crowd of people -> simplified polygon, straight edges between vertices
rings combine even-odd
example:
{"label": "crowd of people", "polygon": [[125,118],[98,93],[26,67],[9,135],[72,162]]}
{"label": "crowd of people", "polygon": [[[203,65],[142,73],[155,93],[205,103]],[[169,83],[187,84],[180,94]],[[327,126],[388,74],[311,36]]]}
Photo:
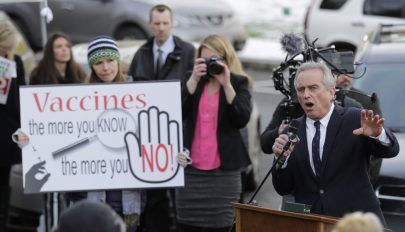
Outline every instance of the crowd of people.
{"label": "crowd of people", "polygon": [[[72,43],[68,35],[59,32],[51,36],[44,47],[43,56],[38,65],[29,76],[29,85],[47,84],[47,85],[144,81],[180,80],[185,152],[178,153],[177,160],[184,169],[185,186],[181,188],[137,189],[108,190],[65,193],[70,207],[61,214],[57,232],[81,231],[102,228],[106,231],[129,231],[160,232],[177,230],[181,232],[232,231],[235,214],[230,202],[239,202],[242,190],[241,170],[251,163],[240,131],[248,122],[252,111],[251,94],[252,78],[246,74],[230,41],[219,35],[208,35],[197,48],[173,34],[173,13],[167,5],[156,5],[150,10],[149,23],[153,36],[142,45],[134,56],[126,76],[120,68],[120,55],[115,39],[101,34],[88,43],[88,63],[92,72],[88,76],[72,55]],[[297,133],[299,142],[286,147],[290,138],[286,132],[288,125],[283,121],[286,117],[285,98],[273,114],[272,120],[261,136],[261,146],[264,152],[286,157],[286,162],[272,173],[274,187],[280,195],[292,194],[296,202],[311,205],[311,213],[342,217],[348,213],[358,211],[372,213],[383,228],[386,224],[372,185],[378,175],[381,158],[389,158],[398,154],[399,146],[395,136],[386,128],[378,104],[371,104],[355,95],[348,95],[340,106],[335,100],[336,86],[348,89],[351,83],[342,77],[334,76],[324,63],[308,62],[301,65],[297,71],[294,85],[298,96],[289,107],[289,117],[296,118],[300,125]],[[10,187],[8,182],[11,165],[21,162],[21,150],[17,148],[30,140],[23,132],[15,133],[20,128],[19,95],[19,86],[26,85],[24,69],[20,57],[14,53],[15,30],[8,24],[0,24],[0,56],[16,62],[16,76],[12,81],[6,104],[0,104],[1,124],[1,144],[4,152],[0,159],[0,231],[6,231]],[[211,72],[206,64],[212,59],[219,72]],[[342,231],[343,222],[336,226],[336,231]],[[104,227],[93,226],[103,221]],[[369,171],[370,161],[373,168]]]}

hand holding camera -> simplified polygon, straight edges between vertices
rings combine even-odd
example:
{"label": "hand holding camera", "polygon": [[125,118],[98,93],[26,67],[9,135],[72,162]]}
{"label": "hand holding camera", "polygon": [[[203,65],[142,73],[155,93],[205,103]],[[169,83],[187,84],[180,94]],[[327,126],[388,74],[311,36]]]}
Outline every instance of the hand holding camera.
{"label": "hand holding camera", "polygon": [[190,78],[190,80],[194,80],[197,84],[203,76],[207,75],[207,67],[204,58],[196,58],[194,62],[194,66],[192,74]]}
{"label": "hand holding camera", "polygon": [[190,93],[193,94],[199,81],[203,78],[208,80],[211,78],[215,78],[223,87],[230,86],[230,71],[225,62],[222,58],[216,55],[212,55],[211,57],[207,59],[202,57],[195,59],[193,71],[191,76],[186,85]]}
{"label": "hand holding camera", "polygon": [[230,72],[224,60],[220,57],[216,55],[214,55],[204,61],[207,67],[207,73],[205,77],[203,78],[214,78],[224,87],[231,84],[230,83]]}

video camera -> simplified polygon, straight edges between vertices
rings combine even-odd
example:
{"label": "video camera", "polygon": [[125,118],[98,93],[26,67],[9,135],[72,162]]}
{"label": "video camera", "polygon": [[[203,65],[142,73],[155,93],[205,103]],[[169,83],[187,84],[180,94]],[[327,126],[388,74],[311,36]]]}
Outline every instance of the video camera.
{"label": "video camera", "polygon": [[[352,51],[337,51],[334,46],[323,48],[319,48],[315,46],[316,39],[311,45],[305,40],[293,34],[285,34],[281,39],[282,49],[288,53],[284,61],[278,67],[273,70],[273,80],[275,89],[279,91],[287,97],[287,101],[284,103],[287,123],[291,120],[290,113],[298,103],[294,85],[294,81],[298,67],[303,63],[310,61],[326,63],[331,70],[333,74],[337,75],[341,74],[345,75],[354,74],[354,56]],[[358,77],[349,76],[352,78],[359,78],[365,74],[365,66],[363,66],[364,69]],[[346,91],[341,91],[341,94],[345,95]],[[339,99],[343,102],[344,96]]]}
{"label": "video camera", "polygon": [[325,62],[334,74],[354,74],[354,56],[352,51],[337,51],[333,46],[324,48],[317,48],[315,45],[316,40],[311,44],[306,43],[304,49],[302,43],[302,39],[293,34],[285,34],[281,41],[283,49],[288,53],[284,62],[281,63],[280,66],[273,70],[273,78],[275,89],[282,92],[288,99],[296,99],[296,95],[294,87],[294,82],[296,71],[301,64],[310,61],[321,62]]}

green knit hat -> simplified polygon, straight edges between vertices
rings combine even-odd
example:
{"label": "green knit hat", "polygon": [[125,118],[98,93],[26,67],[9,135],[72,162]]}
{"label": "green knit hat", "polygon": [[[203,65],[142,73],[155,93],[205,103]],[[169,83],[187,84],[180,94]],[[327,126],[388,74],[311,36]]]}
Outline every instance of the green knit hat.
{"label": "green knit hat", "polygon": [[105,59],[110,59],[117,60],[118,63],[120,63],[120,55],[118,49],[117,44],[115,40],[108,36],[100,36],[93,38],[90,42],[88,48],[88,62],[90,66],[90,67],[100,60]]}

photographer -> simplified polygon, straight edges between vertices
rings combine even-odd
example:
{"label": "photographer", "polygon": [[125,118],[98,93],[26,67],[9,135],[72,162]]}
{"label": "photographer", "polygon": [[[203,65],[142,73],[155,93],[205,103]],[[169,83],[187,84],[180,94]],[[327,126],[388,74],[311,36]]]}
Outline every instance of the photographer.
{"label": "photographer", "polygon": [[224,37],[217,35],[210,35],[203,40],[197,51],[197,57],[194,63],[193,73],[182,90],[182,104],[183,118],[186,123],[186,131],[184,135],[184,147],[190,150],[191,161],[185,162],[188,157],[179,153],[178,162],[185,166],[185,188],[176,189],[177,218],[180,232],[208,231],[227,232],[233,224],[234,212],[230,202],[238,202],[242,190],[241,181],[241,168],[249,164],[249,156],[241,138],[240,130],[248,123],[252,108],[249,87],[250,79],[244,72],[231,43]]}

